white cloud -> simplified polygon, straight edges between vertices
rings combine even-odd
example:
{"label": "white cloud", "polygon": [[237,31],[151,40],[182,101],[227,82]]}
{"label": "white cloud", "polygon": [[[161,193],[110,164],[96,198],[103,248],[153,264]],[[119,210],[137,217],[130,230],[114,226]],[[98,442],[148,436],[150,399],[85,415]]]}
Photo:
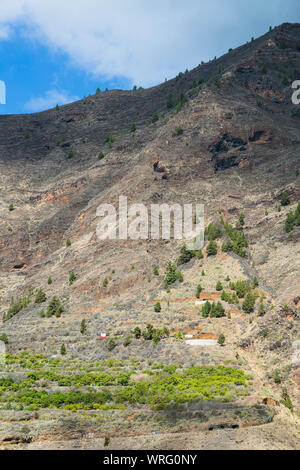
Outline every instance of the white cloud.
{"label": "white cloud", "polygon": [[69,96],[67,92],[54,90],[50,90],[46,92],[45,96],[31,98],[24,106],[27,111],[33,112],[37,112],[46,109],[54,108],[57,104],[61,105],[66,104],[79,99],[77,96]]}
{"label": "white cloud", "polygon": [[264,5],[258,0],[252,0],[251,4],[246,0],[185,0],[90,0],[1,0],[0,25],[26,27],[26,33],[50,47],[61,50],[68,54],[75,65],[95,75],[110,78],[117,76],[122,76],[139,85],[147,86],[171,77],[187,67],[196,66],[202,60],[210,59],[216,54],[227,51],[229,47],[234,47],[246,41],[253,35],[260,34],[268,29],[270,24],[278,24],[284,21],[295,21],[299,15],[299,0],[275,0]]}
{"label": "white cloud", "polygon": [[8,40],[11,35],[11,28],[5,25],[1,26],[0,27],[0,41],[3,41]]}

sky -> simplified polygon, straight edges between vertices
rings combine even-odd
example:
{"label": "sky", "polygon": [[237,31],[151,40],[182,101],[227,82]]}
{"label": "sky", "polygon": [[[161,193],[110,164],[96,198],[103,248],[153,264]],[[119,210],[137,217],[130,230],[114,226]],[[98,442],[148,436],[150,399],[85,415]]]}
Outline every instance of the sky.
{"label": "sky", "polygon": [[[132,89],[133,85],[149,87],[174,77],[181,71],[194,68],[201,62],[223,55],[227,51],[267,32],[270,26],[276,26],[284,22],[300,22],[300,0],[102,0],[0,0],[0,114],[25,113],[37,112],[74,101],[94,93],[96,89]],[[3,81],[6,86],[6,104],[1,104],[3,100]]]}

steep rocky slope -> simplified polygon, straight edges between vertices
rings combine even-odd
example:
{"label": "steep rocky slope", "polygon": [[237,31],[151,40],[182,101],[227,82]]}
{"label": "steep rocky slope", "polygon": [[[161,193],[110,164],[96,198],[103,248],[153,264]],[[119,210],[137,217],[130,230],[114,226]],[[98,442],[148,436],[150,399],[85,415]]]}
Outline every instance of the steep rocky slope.
{"label": "steep rocky slope", "polygon": [[[130,91],[114,90],[91,96],[75,103],[37,114],[0,117],[0,289],[1,311],[5,316],[0,331],[8,336],[7,352],[16,359],[3,370],[3,376],[19,381],[33,368],[26,363],[23,368],[19,353],[44,354],[50,360],[60,356],[61,344],[67,346],[62,366],[66,374],[74,373],[77,361],[82,361],[86,370],[101,367],[135,374],[137,382],[148,379],[144,369],[160,370],[156,363],[176,364],[178,371],[192,366],[229,365],[251,375],[248,391],[225,399],[232,407],[222,406],[217,413],[215,406],[189,405],[183,410],[155,411],[142,404],[126,404],[125,409],[72,412],[62,408],[48,410],[2,403],[0,435],[3,446],[37,448],[102,447],[105,436],[110,436],[110,448],[219,448],[296,448],[298,439],[297,416],[299,412],[299,362],[296,342],[299,338],[300,276],[300,229],[297,225],[288,234],[284,228],[287,215],[299,202],[300,108],[292,104],[292,82],[300,77],[300,25],[284,24],[258,39],[151,89]],[[95,214],[100,203],[113,203],[117,208],[119,195],[128,196],[128,203],[204,203],[206,224],[220,224],[220,218],[234,226],[241,213],[246,217],[243,232],[248,242],[245,259],[221,248],[227,237],[223,226],[217,255],[194,259],[182,267],[183,283],[175,282],[167,293],[163,286],[167,262],[178,258],[183,243],[175,240],[99,241],[95,233],[99,219]],[[230,290],[230,281],[242,280],[252,282],[255,276],[259,279],[258,291],[265,304],[266,315],[258,316],[259,298],[254,313],[248,314],[239,306],[222,301],[227,316],[220,318],[204,318],[195,303],[196,286],[201,283],[203,300],[220,301],[221,293],[216,291],[216,282],[221,279],[224,289]],[[170,329],[171,335],[157,343],[132,338],[129,345],[122,344],[136,326],[143,328],[149,323]],[[225,346],[192,347],[173,335],[179,332],[199,338],[217,339],[222,332],[226,338]],[[65,304],[61,317],[40,317],[54,295]],[[14,315],[6,316],[12,299],[23,298],[32,290],[30,302]],[[42,288],[48,299],[43,305],[34,303],[36,288]],[[284,389],[293,403],[294,413],[281,403]],[[280,206],[283,191],[288,193],[290,205]],[[87,331],[83,336],[79,330],[82,319],[86,319]],[[70,286],[68,277],[73,270],[77,278]],[[109,337],[114,339],[116,347],[108,351]],[[58,386],[49,381],[45,386],[54,392]],[[162,312],[155,312],[153,306],[160,300]],[[105,331],[108,339],[96,340]],[[36,368],[44,369],[37,358]],[[29,420],[24,431],[22,420]]]}

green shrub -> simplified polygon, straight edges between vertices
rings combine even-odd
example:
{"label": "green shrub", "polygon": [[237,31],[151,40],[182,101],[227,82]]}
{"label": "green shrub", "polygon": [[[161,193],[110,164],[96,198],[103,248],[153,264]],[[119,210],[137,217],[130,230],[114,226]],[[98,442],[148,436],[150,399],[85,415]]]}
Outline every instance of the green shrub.
{"label": "green shrub", "polygon": [[157,266],[154,266],[153,273],[155,276],[159,276],[159,271]]}
{"label": "green shrub", "polygon": [[232,227],[232,226],[223,220],[222,221],[222,222],[224,226],[226,234],[230,240],[230,243],[227,242],[227,244],[223,244],[223,248],[222,246],[223,251],[232,251],[236,254],[241,257],[245,257],[246,253],[244,249],[248,247],[248,243],[243,232],[240,232]]}
{"label": "green shrub", "polygon": [[157,302],[154,307],[154,311],[158,313],[161,312],[161,304],[158,302]]}
{"label": "green shrub", "polygon": [[130,127],[130,131],[131,133],[135,133],[136,129],[136,124],[134,123],[132,123]]}
{"label": "green shrub", "polygon": [[66,247],[70,247],[71,246],[71,242],[69,238],[67,238],[66,243]]}
{"label": "green shrub", "polygon": [[228,252],[234,251],[233,250],[233,245],[231,241],[229,240],[228,240],[222,244],[222,251],[227,253]]}
{"label": "green shrub", "polygon": [[81,322],[80,331],[83,336],[85,334],[87,329],[86,321],[84,318]]}
{"label": "green shrub", "polygon": [[117,345],[115,341],[113,341],[115,340],[111,338],[107,344],[107,348],[109,352],[113,351]]}
{"label": "green shrub", "polygon": [[285,223],[285,229],[287,233],[289,233],[293,230],[294,226],[300,226],[300,202],[299,202],[295,211],[295,212],[290,211],[287,216]]}
{"label": "green shrub", "polygon": [[49,318],[53,316],[55,316],[59,317],[64,311],[64,306],[62,305],[60,300],[57,296],[53,296],[48,305],[46,312],[46,316]]}
{"label": "green shrub", "polygon": [[99,152],[98,156],[98,160],[100,160],[104,159],[105,156],[103,152]]}
{"label": "green shrub", "polygon": [[41,304],[45,302],[46,302],[47,298],[45,292],[41,289],[43,288],[39,288],[36,293],[35,302],[37,304]]}
{"label": "green shrub", "polygon": [[169,261],[167,265],[164,282],[164,285],[166,289],[177,281],[179,276],[177,271],[177,266],[170,261]]}
{"label": "green shrub", "polygon": [[125,339],[123,343],[124,346],[127,347],[132,343],[130,342],[132,342],[130,337],[129,337],[125,338]]}
{"label": "green shrub", "polygon": [[200,298],[200,295],[203,290],[202,286],[200,284],[197,286],[196,293],[196,298],[200,299],[198,298]]}
{"label": "green shrub", "polygon": [[29,304],[31,300],[31,294],[28,294],[28,295],[22,298],[17,299],[16,302],[12,297],[11,302],[11,304],[7,312],[3,317],[3,321],[7,321],[8,320],[20,312],[21,310],[26,308]]}
{"label": "green shrub", "polygon": [[108,144],[109,148],[113,148],[112,147],[115,141],[115,137],[113,135],[109,135],[111,136],[106,137],[105,142],[105,144]]}
{"label": "green shrub", "polygon": [[62,344],[61,347],[60,351],[61,355],[66,355],[66,348],[65,344]]}
{"label": "green shrub", "polygon": [[209,240],[209,241],[218,239],[222,237],[222,230],[220,226],[212,223],[208,225],[205,230],[205,238]]}
{"label": "green shrub", "polygon": [[285,229],[287,233],[289,233],[293,230],[294,226],[295,220],[293,212],[289,212],[289,213],[285,222]]}
{"label": "green shrub", "polygon": [[290,200],[287,192],[285,190],[284,193],[282,195],[281,200],[281,204],[282,206],[286,206],[290,204]]}
{"label": "green shrub", "polygon": [[52,280],[51,276],[49,276],[48,279],[47,283],[49,284],[47,285],[51,285],[53,281]]}
{"label": "green shrub", "polygon": [[254,311],[255,303],[255,298],[253,294],[249,292],[246,297],[242,305],[242,308],[245,313],[251,313]]}
{"label": "green shrub", "polygon": [[220,334],[218,340],[218,344],[222,346],[225,344],[225,338],[224,334]]}
{"label": "green shrub", "polygon": [[13,211],[14,210],[14,206],[12,202],[9,206],[9,211]]}
{"label": "green shrub", "polygon": [[8,342],[8,337],[6,333],[4,333],[0,335],[0,341],[4,342],[4,344],[8,344],[9,340]]}
{"label": "green shrub", "polygon": [[46,316],[44,309],[43,308],[40,312],[40,316],[41,318],[45,318]]}
{"label": "green shrub", "polygon": [[140,339],[142,335],[142,332],[140,328],[138,327],[136,327],[133,332],[133,334],[136,339]]}
{"label": "green shrub", "polygon": [[294,408],[292,402],[286,389],[284,388],[282,391],[282,399],[281,403],[293,413],[294,412]]}
{"label": "green shrub", "polygon": [[259,306],[258,313],[259,316],[264,316],[266,313],[266,308],[264,304],[263,303],[262,301]]}
{"label": "green shrub", "polygon": [[241,213],[238,220],[239,226],[244,226],[245,222],[245,217],[243,213]]}
{"label": "green shrub", "polygon": [[209,301],[205,301],[207,302],[202,306],[202,315],[204,318],[208,318],[211,310],[211,305]]}
{"label": "green shrub", "polygon": [[177,266],[179,266],[188,263],[191,259],[195,257],[196,255],[195,251],[192,251],[187,249],[185,243],[179,252],[181,253],[177,261]]}
{"label": "green shrub", "polygon": [[225,310],[221,302],[218,302],[216,305],[214,301],[211,305],[210,312],[209,316],[212,318],[220,318],[225,316]]}
{"label": "green shrub", "polygon": [[222,300],[228,303],[232,303],[231,300],[232,300],[230,295],[226,293],[227,292],[223,290],[221,296],[221,300]]}
{"label": "green shrub", "polygon": [[74,272],[75,271],[72,271],[69,276],[69,285],[71,286],[74,282],[76,280],[76,276]]}
{"label": "green shrub", "polygon": [[221,291],[223,290],[223,286],[220,280],[219,279],[216,285],[216,289],[217,291]]}
{"label": "green shrub", "polygon": [[240,298],[244,298],[248,291],[249,292],[251,289],[249,283],[241,280],[239,280],[235,282],[236,283],[232,282],[230,284],[230,288],[235,291],[239,299]]}
{"label": "green shrub", "polygon": [[183,130],[181,126],[178,126],[175,130],[174,135],[179,136],[183,134]]}
{"label": "green shrub", "polygon": [[281,378],[278,370],[276,370],[274,374],[274,381],[276,384],[280,384],[281,382]]}
{"label": "green shrub", "polygon": [[212,239],[207,246],[206,248],[206,252],[208,256],[212,256],[216,255],[218,250],[216,242],[215,243]]}
{"label": "green shrub", "polygon": [[155,112],[152,117],[152,123],[156,123],[159,119],[158,113],[156,112]]}
{"label": "green shrub", "polygon": [[68,157],[69,159],[73,158],[74,154],[72,149],[70,149],[68,153]]}

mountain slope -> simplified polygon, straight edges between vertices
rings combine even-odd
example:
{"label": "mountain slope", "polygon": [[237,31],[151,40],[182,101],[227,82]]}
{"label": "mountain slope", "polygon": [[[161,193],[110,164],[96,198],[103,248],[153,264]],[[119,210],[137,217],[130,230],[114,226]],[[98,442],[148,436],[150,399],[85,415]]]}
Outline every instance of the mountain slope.
{"label": "mountain slope", "polygon": [[[258,39],[149,90],[123,91],[115,90],[91,96],[75,103],[34,115],[1,116],[0,159],[0,284],[1,310],[5,315],[0,331],[8,336],[8,352],[15,355],[23,351],[60,357],[61,344],[66,345],[66,370],[72,370],[76,358],[83,361],[123,360],[122,367],[140,377],[152,361],[173,364],[184,369],[190,365],[231,365],[253,375],[246,397],[237,392],[237,407],[250,407],[232,414],[225,408],[217,419],[210,410],[204,419],[202,410],[175,411],[173,418],[166,413],[159,427],[160,438],[154,442],[149,436],[156,430],[151,410],[129,405],[112,426],[106,422],[98,429],[91,415],[84,432],[94,434],[94,448],[105,435],[111,435],[112,445],[125,448],[126,443],[113,440],[127,435],[127,423],[132,420],[132,437],[143,436],[136,441],[139,447],[162,448],[167,430],[173,429],[172,448],[182,445],[180,433],[200,432],[204,448],[219,448],[219,435],[234,448],[296,448],[295,416],[279,403],[284,387],[299,412],[299,364],[292,352],[299,337],[300,229],[296,225],[290,233],[285,232],[285,220],[290,210],[295,211],[300,198],[299,178],[300,156],[299,109],[291,102],[291,83],[300,76],[300,25],[284,24]],[[102,203],[118,204],[119,195],[128,196],[128,203],[199,203],[205,204],[205,223],[220,223],[220,218],[234,226],[242,212],[246,218],[242,230],[248,242],[245,259],[221,249],[227,235],[223,227],[217,255],[193,260],[182,268],[184,282],[172,285],[169,294],[164,288],[164,274],[168,261],[178,259],[182,245],[179,241],[98,241],[96,208]],[[242,280],[252,282],[255,276],[259,279],[258,291],[265,304],[266,315],[258,316],[259,298],[251,315],[245,313],[241,307],[223,301],[227,316],[219,319],[202,317],[200,308],[195,306],[196,287],[201,282],[203,300],[220,300],[215,284],[221,279],[224,288],[230,291],[230,281]],[[2,427],[3,442],[39,448],[41,439],[46,437],[48,444],[74,420],[66,445],[81,441],[79,419],[70,419],[70,412],[53,411],[49,436],[44,428],[47,414],[42,410],[37,421],[31,420],[28,443],[17,426]],[[144,328],[148,322],[158,328],[167,327],[172,334],[158,343],[133,339],[127,347],[122,344],[136,326]],[[199,337],[217,339],[222,332],[226,335],[226,347],[192,347],[172,336],[179,331]],[[23,298],[31,290],[42,288],[47,296],[47,303],[35,304],[33,293],[30,303],[13,316],[6,317],[12,299]],[[61,317],[41,318],[40,312],[55,294],[64,302],[65,310]],[[95,340],[104,331],[118,345],[111,351],[107,350],[108,340]],[[140,432],[138,424],[144,412],[150,420]],[[290,205],[280,207],[283,192],[288,192]],[[87,319],[87,334],[80,335],[81,319]],[[20,439],[4,441],[8,434],[20,435]],[[162,312],[154,312],[154,303],[161,302]],[[76,281],[69,286],[69,275],[74,270]],[[18,410],[21,419],[31,409]],[[12,411],[0,411],[6,418]],[[152,274],[156,265],[160,275]],[[129,361],[140,360],[136,367]],[[153,417],[160,420],[164,412]],[[219,431],[220,425],[230,430]],[[101,151],[105,158],[97,159]],[[250,424],[261,424],[257,429]]]}

